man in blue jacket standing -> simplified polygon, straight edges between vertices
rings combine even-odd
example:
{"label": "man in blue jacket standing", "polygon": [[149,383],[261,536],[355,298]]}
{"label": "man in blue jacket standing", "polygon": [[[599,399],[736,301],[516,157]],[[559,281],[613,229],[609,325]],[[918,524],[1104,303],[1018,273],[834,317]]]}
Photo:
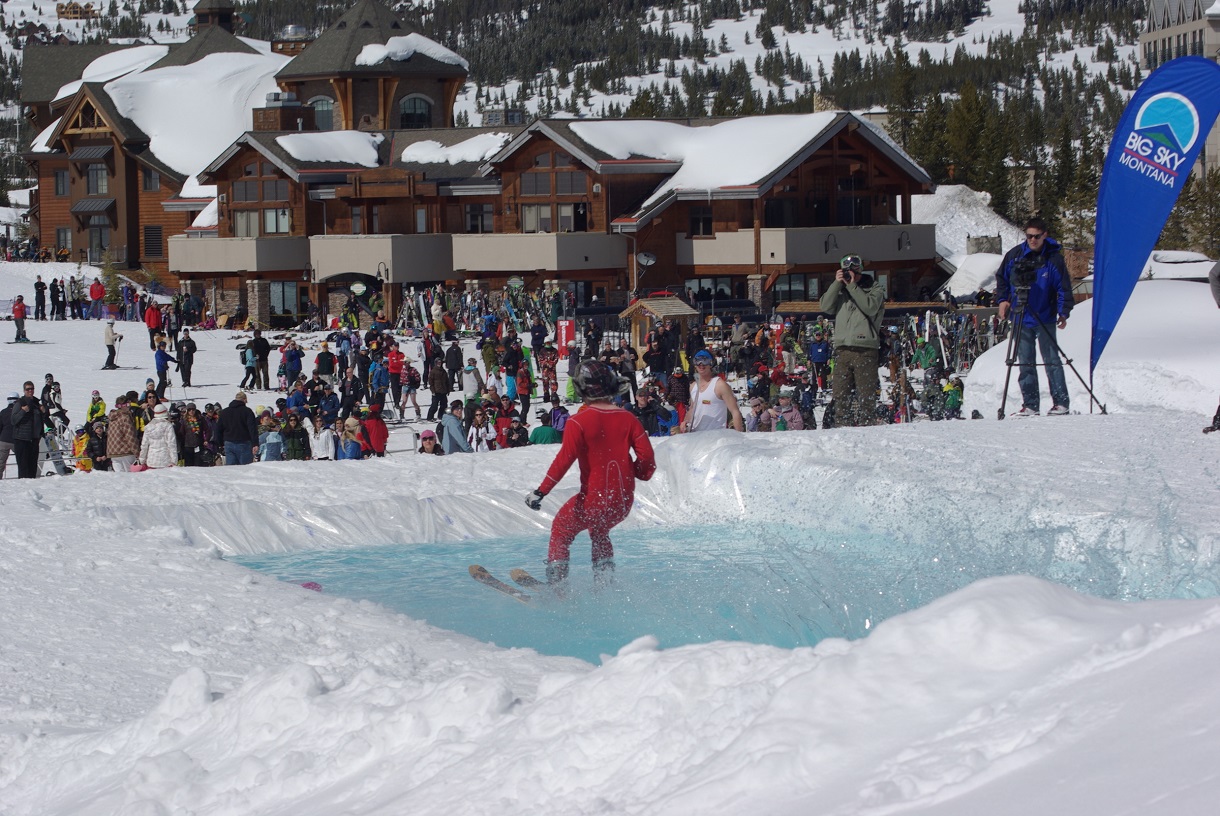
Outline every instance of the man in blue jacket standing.
{"label": "man in blue jacket standing", "polygon": [[1004,320],[1013,308],[1021,314],[1021,325],[1012,329],[1018,333],[1017,354],[1020,370],[1018,381],[1022,396],[1023,406],[1012,417],[1038,416],[1040,397],[1036,362],[1035,341],[1045,364],[1053,405],[1047,415],[1064,415],[1069,413],[1069,396],[1062,365],[1057,352],[1056,329],[1064,328],[1073,305],[1070,277],[1058,243],[1047,235],[1048,227],[1043,219],[1035,217],[1025,223],[1025,241],[1006,254],[996,274],[996,299],[999,319]]}

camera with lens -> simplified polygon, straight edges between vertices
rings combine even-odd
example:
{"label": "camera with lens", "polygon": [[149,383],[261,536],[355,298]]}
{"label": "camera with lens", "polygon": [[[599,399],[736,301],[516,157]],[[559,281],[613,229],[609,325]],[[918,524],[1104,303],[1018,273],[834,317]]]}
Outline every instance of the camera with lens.
{"label": "camera with lens", "polygon": [[1036,283],[1038,269],[1042,266],[1042,261],[1038,256],[1030,254],[1017,259],[1013,265],[1011,278],[1015,288],[1028,290]]}

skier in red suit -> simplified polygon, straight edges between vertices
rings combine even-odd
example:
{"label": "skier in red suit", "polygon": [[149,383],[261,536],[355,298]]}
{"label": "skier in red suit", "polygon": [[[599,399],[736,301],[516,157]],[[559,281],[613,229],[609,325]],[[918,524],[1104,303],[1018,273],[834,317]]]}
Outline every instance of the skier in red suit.
{"label": "skier in red suit", "polygon": [[649,480],[656,469],[654,453],[646,432],[633,414],[613,404],[612,399],[627,386],[606,364],[590,359],[581,364],[574,378],[574,387],[584,403],[583,408],[567,420],[561,448],[538,489],[527,496],[526,504],[533,509],[540,509],[541,501],[560,481],[575,461],[580,464],[580,490],[556,513],[552,526],[546,569],[547,582],[559,583],[568,576],[570,546],[578,532],[588,529],[592,542],[592,556],[595,578],[601,579],[614,569],[613,552],[609,531],[628,516],[634,500],[635,479]]}

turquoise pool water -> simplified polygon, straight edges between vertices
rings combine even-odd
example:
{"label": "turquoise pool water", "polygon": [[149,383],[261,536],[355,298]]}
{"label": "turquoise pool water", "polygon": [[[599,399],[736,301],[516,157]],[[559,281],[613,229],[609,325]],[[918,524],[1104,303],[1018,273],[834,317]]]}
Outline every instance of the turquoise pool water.
{"label": "turquoise pool water", "polygon": [[328,594],[374,601],[428,623],[505,647],[529,647],[546,654],[575,656],[595,662],[641,635],[656,635],[662,647],[720,640],[741,640],[785,647],[812,645],[827,637],[861,638],[881,620],[924,604],[979,579],[1002,574],[1029,574],[1054,580],[1095,596],[1119,599],[1210,596],[1217,594],[1220,578],[1213,570],[1200,573],[1184,563],[1125,563],[1121,553],[1073,553],[1058,559],[1047,541],[985,545],[941,542],[923,547],[868,535],[828,538],[803,527],[752,524],[621,531],[614,534],[617,569],[612,587],[597,590],[593,584],[587,537],[581,535],[574,546],[570,588],[563,600],[541,592],[526,606],[472,580],[466,568],[478,562],[507,584],[511,568],[522,567],[541,579],[546,546],[545,536],[233,557],[233,561],[292,583],[318,582]]}

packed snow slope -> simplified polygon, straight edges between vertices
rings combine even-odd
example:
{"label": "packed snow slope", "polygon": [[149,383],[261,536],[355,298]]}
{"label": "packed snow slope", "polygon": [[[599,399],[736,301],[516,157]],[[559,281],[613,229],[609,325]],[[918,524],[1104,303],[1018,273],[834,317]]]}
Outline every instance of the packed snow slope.
{"label": "packed snow slope", "polygon": [[[595,665],[477,642],[382,609],[276,582],[220,559],[227,553],[536,535],[537,551],[520,553],[520,566],[541,560],[551,513],[577,485],[572,473],[536,515],[522,504],[556,450],[540,448],[441,458],[400,454],[370,462],[290,463],[0,482],[0,614],[6,622],[0,669],[0,812],[8,816],[110,814],[647,814],[1203,814],[1215,812],[1220,692],[1208,679],[1220,671],[1220,602],[1215,598],[1220,540],[1220,435],[1200,435],[1220,391],[1213,353],[1220,316],[1200,283],[1142,283],[1102,362],[1130,368],[1126,390],[1107,382],[1114,414],[995,422],[998,397],[984,379],[1002,349],[981,360],[966,386],[990,420],[749,436],[726,432],[660,440],[658,476],[640,487],[630,526],[797,523],[832,553],[836,538],[863,532],[892,537],[897,554],[916,545],[983,561],[999,550],[1025,553],[1029,575],[991,578],[878,624],[866,638],[788,650],[741,642],[665,648],[644,637]],[[93,383],[107,395],[141,385],[146,371],[100,372],[100,323],[30,324],[39,346],[0,346],[1,391],[53,370],[78,414]],[[192,399],[228,401],[241,374],[229,332],[202,333]],[[1037,577],[1049,564],[1100,559],[1125,578],[1125,602],[1082,595]],[[119,361],[152,369],[136,325]]]}

